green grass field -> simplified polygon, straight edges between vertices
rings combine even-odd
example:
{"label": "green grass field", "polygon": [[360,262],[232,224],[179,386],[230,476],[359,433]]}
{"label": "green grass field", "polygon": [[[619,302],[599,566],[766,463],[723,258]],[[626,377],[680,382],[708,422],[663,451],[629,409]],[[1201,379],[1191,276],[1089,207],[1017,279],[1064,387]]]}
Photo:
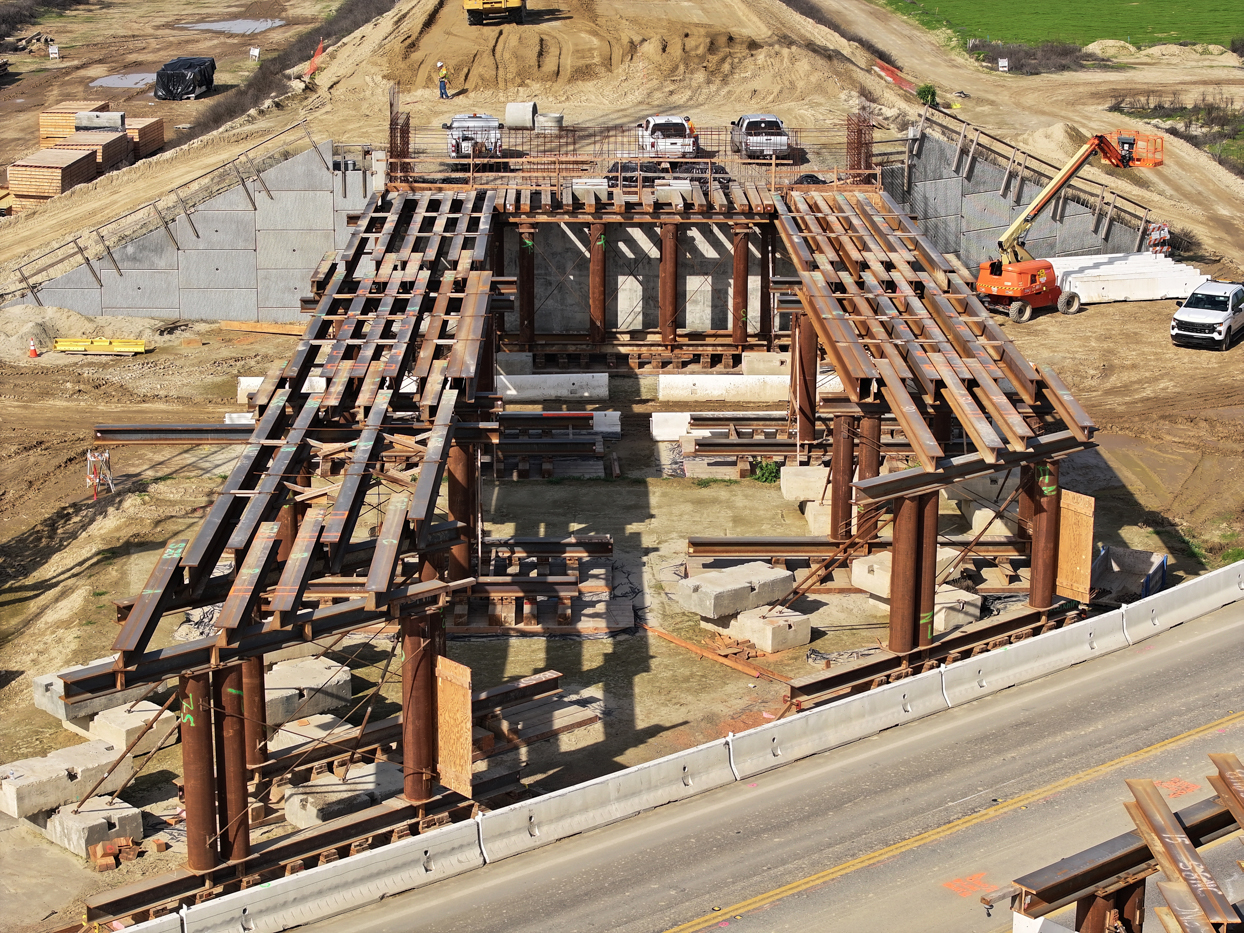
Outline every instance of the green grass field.
{"label": "green grass field", "polygon": [[952,28],[965,46],[969,38],[1032,44],[1057,41],[1086,45],[1098,39],[1121,39],[1139,47],[1184,41],[1228,45],[1233,37],[1244,36],[1244,0],[1187,0],[1181,4],[1167,0],[1028,0],[879,0],[883,5],[920,23],[931,30]]}

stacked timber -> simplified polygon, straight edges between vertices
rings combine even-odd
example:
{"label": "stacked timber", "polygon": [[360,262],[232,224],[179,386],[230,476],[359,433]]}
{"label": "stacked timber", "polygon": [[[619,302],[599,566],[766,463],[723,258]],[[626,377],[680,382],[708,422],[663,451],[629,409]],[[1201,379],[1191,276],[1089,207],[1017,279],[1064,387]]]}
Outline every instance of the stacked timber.
{"label": "stacked timber", "polygon": [[60,149],[46,149],[10,165],[8,169],[9,187],[14,199],[14,212],[28,210],[77,185],[93,180],[96,175],[96,156],[94,150]]}
{"label": "stacked timber", "polygon": [[9,63],[8,59],[0,59],[0,77],[3,77],[7,75],[9,68]]}
{"label": "stacked timber", "polygon": [[80,112],[110,112],[110,104],[106,101],[79,100],[62,102],[40,113],[39,121],[40,145],[46,148],[50,148],[63,139],[75,133],[75,115]]}
{"label": "stacked timber", "polygon": [[88,150],[95,153],[96,159],[97,174],[102,174],[129,160],[131,152],[131,140],[125,131],[112,132],[92,131],[76,132],[55,144],[54,149],[75,150]]}
{"label": "stacked timber", "polygon": [[144,158],[158,151],[165,143],[163,119],[159,118],[142,118],[128,121],[126,125],[126,132],[132,144],[134,159]]}

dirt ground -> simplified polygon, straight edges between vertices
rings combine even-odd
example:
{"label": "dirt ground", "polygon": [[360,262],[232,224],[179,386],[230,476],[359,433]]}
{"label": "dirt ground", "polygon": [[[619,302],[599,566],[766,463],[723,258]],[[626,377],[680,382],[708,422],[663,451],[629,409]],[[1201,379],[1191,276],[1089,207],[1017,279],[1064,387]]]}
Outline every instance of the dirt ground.
{"label": "dirt ground", "polygon": [[[778,2],[533,0],[530,26],[467,28],[459,6],[446,0],[413,0],[398,7],[331,51],[314,85],[203,140],[105,177],[30,214],[0,222],[0,282],[9,279],[15,263],[214,167],[255,142],[304,118],[318,139],[383,142],[389,83],[397,80],[416,124],[439,124],[451,110],[501,110],[508,100],[537,100],[544,112],[565,112],[567,123],[624,123],[659,109],[691,113],[701,125],[724,124],[742,112],[775,110],[796,126],[836,122],[866,94],[892,129],[916,114],[913,100],[872,73],[870,55]],[[295,338],[241,334],[199,324],[163,330],[151,321],[93,320],[21,308],[0,314],[0,754],[5,762],[81,741],[31,705],[28,676],[107,655],[115,630],[111,600],[139,591],[164,541],[191,533],[227,475],[233,454],[226,448],[118,448],[112,457],[119,493],[94,503],[84,482],[85,455],[95,423],[215,421],[235,409],[235,376],[259,375],[293,348]],[[1173,302],[1092,306],[1079,316],[1044,315],[1023,326],[999,320],[1029,359],[1055,367],[1098,423],[1100,447],[1065,466],[1064,486],[1096,497],[1098,540],[1170,553],[1177,577],[1215,567],[1244,531],[1244,393],[1240,384],[1242,346],[1224,354],[1171,347],[1166,330]],[[552,667],[564,672],[567,692],[599,706],[602,723],[514,755],[526,779],[551,788],[759,724],[781,711],[780,688],[702,660],[641,630],[618,638],[454,641],[449,654],[471,666],[481,687]],[[707,486],[655,476],[646,416],[659,406],[630,394],[609,403],[623,412],[621,482],[503,483],[493,489],[493,531],[553,534],[592,530],[616,535],[616,578],[648,590],[641,617],[695,639],[699,626],[664,597],[688,534],[804,534],[803,518],[771,488],[751,482]],[[13,56],[17,77],[0,87],[0,161],[34,149],[38,109],[57,100],[103,96],[189,124],[207,102],[155,105],[140,92],[87,90],[96,77],[150,70],[177,54],[215,54],[222,85],[241,80],[249,45],[273,48],[327,7],[308,2],[154,8],[148,0],[120,0],[71,12],[48,27],[66,53],[62,64]],[[1080,134],[1133,125],[1105,110],[1113,97],[1138,85],[1161,90],[1244,86],[1238,59],[1123,57],[1115,69],[1028,78],[990,73],[888,11],[856,0],[816,0],[823,10],[892,53],[915,80],[970,93],[956,114],[1053,161],[1067,158]],[[1244,184],[1183,143],[1168,139],[1166,167],[1111,183],[1201,237],[1211,275],[1240,278]],[[48,863],[48,871],[68,877],[61,899],[26,899],[17,888],[0,884],[0,908],[10,928],[66,921],[79,897],[118,880]],[[135,359],[25,358],[26,341],[91,335],[146,338],[156,350]],[[814,647],[834,650],[883,637],[884,624],[858,605],[840,625],[819,629]],[[177,30],[178,24],[237,18],[284,18],[290,25],[251,37]],[[16,878],[39,843],[0,823],[0,876]],[[130,793],[137,802],[160,801],[178,761],[175,749],[162,756]],[[376,681],[380,644],[352,662],[359,693]],[[430,70],[446,60],[457,99],[448,108],[437,101]],[[811,669],[797,652],[769,662],[785,674]]]}

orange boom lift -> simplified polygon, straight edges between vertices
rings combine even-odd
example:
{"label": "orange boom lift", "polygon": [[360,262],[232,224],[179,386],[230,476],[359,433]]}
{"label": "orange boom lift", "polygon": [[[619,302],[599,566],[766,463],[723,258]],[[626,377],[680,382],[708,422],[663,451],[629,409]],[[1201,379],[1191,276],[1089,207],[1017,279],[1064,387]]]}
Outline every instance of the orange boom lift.
{"label": "orange boom lift", "polygon": [[976,284],[977,295],[990,308],[1007,311],[1012,321],[1023,323],[1029,321],[1034,309],[1056,305],[1063,314],[1076,314],[1080,309],[1079,297],[1071,292],[1064,296],[1057,284],[1052,264],[1045,260],[1035,260],[1025,247],[1025,236],[1040,214],[1097,152],[1111,165],[1124,168],[1131,167],[1136,143],[1135,137],[1118,135],[1117,144],[1105,135],[1094,135],[1033,200],[1026,210],[1005,232],[998,242],[1000,258],[982,262]]}

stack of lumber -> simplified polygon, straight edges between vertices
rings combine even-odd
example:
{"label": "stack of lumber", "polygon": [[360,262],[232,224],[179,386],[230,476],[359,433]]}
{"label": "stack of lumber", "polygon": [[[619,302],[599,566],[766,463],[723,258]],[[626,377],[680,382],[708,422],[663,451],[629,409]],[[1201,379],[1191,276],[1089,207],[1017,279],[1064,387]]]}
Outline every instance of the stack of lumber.
{"label": "stack of lumber", "polygon": [[14,198],[15,213],[38,205],[76,185],[91,181],[96,177],[96,156],[94,150],[59,149],[46,149],[10,165],[8,169],[9,188]]}
{"label": "stack of lumber", "polygon": [[131,140],[125,131],[113,132],[87,131],[74,133],[55,144],[54,149],[73,150],[88,150],[95,153],[97,173],[102,174],[129,160],[131,152]]}
{"label": "stack of lumber", "polygon": [[165,141],[163,120],[159,118],[143,118],[126,121],[126,132],[132,144],[134,157],[137,159],[146,157],[158,151],[163,146]]}
{"label": "stack of lumber", "polygon": [[75,115],[80,112],[110,112],[110,104],[106,101],[79,100],[62,102],[42,112],[39,119],[40,145],[46,148],[50,148],[63,139],[75,133]]}
{"label": "stack of lumber", "polygon": [[718,655],[724,657],[734,657],[739,660],[748,661],[753,659],[766,657],[765,653],[759,650],[750,639],[738,639],[723,633],[719,633],[712,636],[708,641],[708,645]]}

